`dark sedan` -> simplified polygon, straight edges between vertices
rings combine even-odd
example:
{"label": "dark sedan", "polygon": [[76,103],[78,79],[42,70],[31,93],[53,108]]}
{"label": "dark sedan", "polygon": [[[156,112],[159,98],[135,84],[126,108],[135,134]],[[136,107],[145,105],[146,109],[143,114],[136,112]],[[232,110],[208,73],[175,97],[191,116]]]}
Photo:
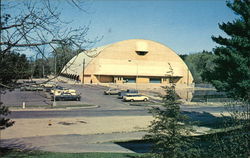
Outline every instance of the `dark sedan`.
{"label": "dark sedan", "polygon": [[51,98],[51,100],[55,100],[54,99],[57,101],[80,101],[81,100],[81,96],[80,95],[76,95],[69,93],[62,93],[61,95],[57,95]]}

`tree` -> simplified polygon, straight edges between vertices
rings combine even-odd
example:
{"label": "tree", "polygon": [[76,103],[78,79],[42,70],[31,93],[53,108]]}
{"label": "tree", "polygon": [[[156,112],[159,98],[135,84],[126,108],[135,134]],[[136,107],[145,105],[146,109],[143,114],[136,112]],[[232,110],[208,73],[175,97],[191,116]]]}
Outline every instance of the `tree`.
{"label": "tree", "polygon": [[[66,22],[60,17],[61,13],[59,6],[61,2],[57,1],[43,0],[44,1],[28,0],[23,0],[19,1],[0,1],[1,14],[0,15],[0,65],[1,66],[0,73],[0,88],[1,92],[6,90],[15,88],[15,82],[17,79],[24,78],[27,65],[26,57],[23,55],[18,55],[13,52],[21,53],[27,51],[35,52],[42,56],[47,61],[46,52],[54,50],[55,47],[59,45],[70,45],[74,48],[81,50],[96,42],[98,40],[91,41],[85,38],[90,27],[86,26],[75,28],[69,26],[70,22]],[[68,0],[67,2],[74,5],[82,11],[85,12],[85,10],[81,8],[78,0]],[[0,113],[8,114],[5,107],[1,104]],[[2,127],[9,127],[8,121],[2,121],[6,124]],[[1,115],[4,119],[6,115]],[[24,68],[24,71],[19,69]]]}
{"label": "tree", "polygon": [[214,54],[216,55],[216,59],[214,60],[215,66],[213,70],[206,72],[209,74],[205,77],[209,81],[215,86],[217,90],[224,92],[230,97],[234,98],[236,101],[240,101],[242,105],[234,105],[229,111],[233,119],[233,123],[225,124],[225,128],[230,132],[225,132],[221,137],[221,135],[217,138],[212,146],[212,150],[226,157],[249,157],[250,153],[250,132],[249,134],[250,126],[250,79],[250,11],[250,0],[236,0],[232,1],[228,1],[227,6],[235,12],[235,14],[240,17],[231,22],[219,24],[219,28],[225,32],[229,36],[227,37],[218,36],[218,37],[213,36],[212,38],[216,43],[220,45],[214,49]]}
{"label": "tree", "polygon": [[178,100],[178,96],[176,93],[174,83],[170,86],[162,87],[165,89],[166,95],[162,96],[162,100],[163,104],[161,108],[157,107],[152,108],[150,111],[155,119],[151,123],[149,127],[149,134],[144,137],[153,142],[153,148],[152,152],[154,157],[167,158],[178,158],[198,157],[198,150],[194,146],[191,139],[188,137],[190,133],[190,126],[184,123],[184,119],[187,123],[187,117],[180,113],[180,106],[181,102]]}
{"label": "tree", "polygon": [[0,53],[0,68],[1,66],[0,73],[0,88],[2,87],[1,91],[2,90],[3,90],[5,84],[5,88],[12,85],[16,82],[17,79],[23,78],[27,78],[29,75],[29,63],[25,55],[13,52],[9,52],[5,53]]}
{"label": "tree", "polygon": [[204,78],[206,78],[207,72],[208,71],[213,70],[213,69],[215,65],[213,62],[216,56],[211,52],[205,51],[201,51],[203,52],[193,53],[195,54],[183,55],[181,56],[182,58],[189,68],[190,72],[191,70],[192,75],[194,78],[194,82],[197,83],[204,83],[206,82]]}
{"label": "tree", "polygon": [[[91,41],[85,38],[90,27],[86,26],[75,28],[69,26],[70,22],[65,21],[60,17],[61,13],[59,6],[60,6],[60,1],[55,1],[45,0],[41,1],[31,0],[26,1],[0,1],[1,8],[0,23],[1,38],[0,43],[1,51],[1,55],[5,55],[6,53],[14,51],[17,52],[23,52],[27,50],[36,52],[47,61],[46,52],[50,52],[54,50],[57,46],[68,45],[77,50],[82,50],[87,47],[95,43],[98,39]],[[78,0],[68,0],[69,3],[77,6],[80,10],[86,12],[80,6]]]}
{"label": "tree", "polygon": [[225,32],[230,37],[226,38],[220,36],[218,37],[212,37],[213,40],[221,46],[214,49],[214,52],[217,57],[214,61],[215,65],[214,70],[208,71],[207,80],[211,82],[215,86],[217,90],[222,91],[227,93],[227,95],[233,98],[247,103],[245,104],[246,108],[246,114],[248,121],[250,118],[249,108],[250,100],[250,66],[250,29],[250,1],[246,0],[235,0],[235,1],[227,3],[227,6],[233,10],[240,17],[232,22],[230,22],[219,24],[219,28]]}
{"label": "tree", "polygon": [[2,105],[2,102],[0,102],[0,139],[1,137],[1,130],[3,130],[13,125],[14,123],[14,121],[13,121],[8,118],[5,117],[10,114],[10,112],[8,108],[8,107]]}
{"label": "tree", "polygon": [[52,53],[55,59],[56,65],[56,72],[59,73],[60,73],[63,68],[70,60],[72,58],[80,52],[78,51],[73,49],[72,46],[68,45],[62,45],[58,46],[58,47],[54,49]]}
{"label": "tree", "polygon": [[43,78],[47,76],[51,73],[51,69],[48,64],[47,60],[43,59],[38,59],[34,61],[30,61],[32,62],[29,64],[34,65],[34,70],[32,74],[33,77],[38,78]]}
{"label": "tree", "polygon": [[222,46],[215,47],[214,52],[217,57],[214,61],[216,65],[214,69],[211,71],[209,76],[207,76],[207,80],[211,81],[218,90],[226,92],[230,96],[237,99],[242,99],[250,102],[250,66],[249,68],[250,62],[250,9],[250,0],[236,0],[232,3],[228,1],[227,6],[233,10],[240,17],[232,22],[230,22],[219,24],[219,28],[225,32],[229,37],[212,37],[213,41]]}

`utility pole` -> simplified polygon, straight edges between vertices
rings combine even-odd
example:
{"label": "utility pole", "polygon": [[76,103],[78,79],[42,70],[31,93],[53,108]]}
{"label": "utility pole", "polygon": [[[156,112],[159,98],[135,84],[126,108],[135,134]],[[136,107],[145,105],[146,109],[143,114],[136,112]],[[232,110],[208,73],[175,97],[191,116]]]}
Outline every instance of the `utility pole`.
{"label": "utility pole", "polygon": [[136,65],[136,80],[135,78],[136,90],[138,88],[137,84],[138,80],[138,62],[134,60],[130,60],[129,58],[128,62],[134,62]]}
{"label": "utility pole", "polygon": [[82,76],[82,82],[84,85],[84,77],[85,65],[85,58],[83,59],[83,63]]}
{"label": "utility pole", "polygon": [[138,87],[137,85],[138,81],[138,63],[136,62],[137,69],[136,74],[136,90]]}
{"label": "utility pole", "polygon": [[57,70],[56,65],[57,67],[56,58],[56,53],[54,56],[54,75],[56,75],[56,68]]}
{"label": "utility pole", "polygon": [[42,78],[46,77],[45,76],[45,73],[44,64],[42,67]]}

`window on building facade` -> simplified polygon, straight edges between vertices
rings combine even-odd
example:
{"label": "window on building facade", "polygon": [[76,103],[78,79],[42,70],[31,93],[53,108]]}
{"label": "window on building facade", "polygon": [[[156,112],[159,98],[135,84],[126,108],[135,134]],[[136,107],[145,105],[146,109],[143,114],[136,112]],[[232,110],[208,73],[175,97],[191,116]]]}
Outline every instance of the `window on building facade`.
{"label": "window on building facade", "polygon": [[147,54],[149,52],[147,51],[136,51],[137,54],[141,56],[143,56]]}

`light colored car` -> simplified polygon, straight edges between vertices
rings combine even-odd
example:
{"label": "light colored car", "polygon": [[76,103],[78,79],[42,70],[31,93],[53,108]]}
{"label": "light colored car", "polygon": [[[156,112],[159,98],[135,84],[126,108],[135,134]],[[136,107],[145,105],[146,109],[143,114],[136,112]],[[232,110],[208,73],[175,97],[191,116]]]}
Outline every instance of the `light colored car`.
{"label": "light colored car", "polygon": [[59,87],[54,88],[56,89],[51,89],[51,95],[61,95],[61,93],[69,93],[73,95],[75,95],[77,93],[76,90],[72,89],[69,89],[61,87],[57,86]]}
{"label": "light colored car", "polygon": [[41,87],[48,88],[52,88],[56,86],[56,83],[50,82],[46,82],[48,83],[44,83],[40,84]]}
{"label": "light colored car", "polygon": [[43,91],[43,88],[38,85],[29,85],[27,86],[22,87],[21,86],[20,91]]}
{"label": "light colored car", "polygon": [[148,97],[143,95],[137,94],[129,94],[123,97],[123,101],[132,101],[130,102],[137,101],[147,101],[150,99]]}
{"label": "light colored car", "polygon": [[109,90],[105,90],[104,93],[106,95],[116,95],[121,91],[118,89],[107,89]]}

